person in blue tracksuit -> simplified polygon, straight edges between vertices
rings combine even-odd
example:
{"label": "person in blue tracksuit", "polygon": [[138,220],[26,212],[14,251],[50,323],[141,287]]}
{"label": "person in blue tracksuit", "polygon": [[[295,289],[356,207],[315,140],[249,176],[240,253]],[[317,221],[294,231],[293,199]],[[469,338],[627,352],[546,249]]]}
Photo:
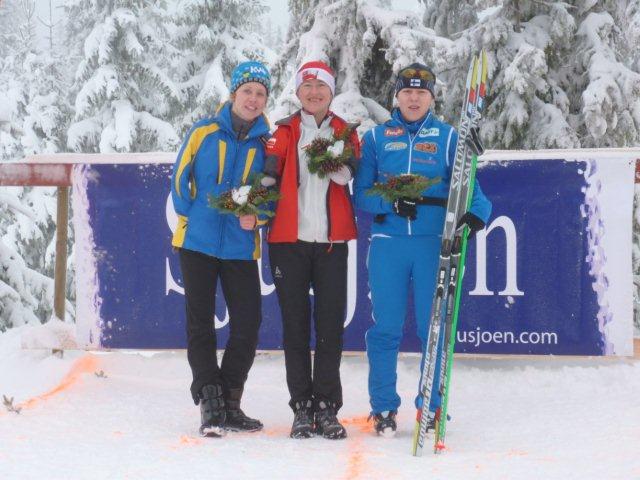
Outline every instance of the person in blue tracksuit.
{"label": "person in blue tracksuit", "polygon": [[[171,244],[178,250],[185,293],[188,360],[192,371],[191,396],[201,411],[201,434],[207,436],[222,436],[226,430],[256,431],[262,429],[262,423],[245,415],[240,408],[240,401],[249,370],[254,360],[261,317],[261,294],[257,260],[260,256],[260,236],[257,229],[267,218],[257,218],[253,215],[238,216],[221,212],[209,205],[209,198],[251,182],[253,175],[261,173],[264,167],[264,145],[269,137],[269,125],[264,114],[270,86],[270,75],[265,66],[258,62],[243,62],[234,69],[230,85],[231,100],[222,105],[214,116],[197,122],[189,131],[175,163],[171,184],[173,205],[178,217],[178,224]],[[217,342],[214,324],[216,288],[219,278],[229,313],[229,337],[220,367],[217,361]]]}
{"label": "person in blue tracksuit", "polygon": [[[453,127],[435,118],[430,108],[434,100],[435,74],[425,65],[415,63],[399,71],[395,91],[398,107],[394,109],[390,120],[366,132],[363,138],[361,163],[354,182],[356,208],[376,215],[372,227],[368,261],[368,268],[374,323],[365,334],[369,367],[369,390],[371,409],[377,433],[391,437],[396,431],[396,414],[401,402],[396,390],[397,359],[407,307],[409,287],[413,286],[417,331],[424,350],[427,335],[452,165],[454,160],[458,136]],[[425,190],[419,202],[403,197],[392,203],[377,195],[370,195],[366,192],[377,182],[385,182],[389,177],[408,173],[419,174],[431,178],[440,177],[442,181]],[[485,226],[491,211],[491,204],[476,181],[471,207],[461,218],[461,223],[466,223],[473,234]],[[430,410],[435,412],[440,403],[437,384],[440,354],[439,353]],[[415,405],[420,407],[421,399],[418,394]]]}

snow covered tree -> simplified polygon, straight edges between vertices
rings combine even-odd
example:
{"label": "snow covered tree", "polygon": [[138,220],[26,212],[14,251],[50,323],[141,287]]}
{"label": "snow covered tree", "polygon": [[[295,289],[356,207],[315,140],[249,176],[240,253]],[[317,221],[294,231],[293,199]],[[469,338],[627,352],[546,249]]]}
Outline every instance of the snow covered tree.
{"label": "snow covered tree", "polygon": [[249,60],[259,60],[270,64],[274,55],[256,32],[260,31],[259,22],[267,8],[258,0],[187,0],[179,3],[171,16],[175,23],[172,27],[172,43],[175,48],[172,64],[172,69],[178,81],[182,102],[177,126],[181,136],[198,119],[212,114],[220,103],[229,97],[228,83],[233,69],[238,63]]}
{"label": "snow covered tree", "polygon": [[[53,312],[54,282],[53,278],[55,242],[55,226],[52,220],[55,216],[56,203],[55,189],[10,187],[3,187],[0,197],[0,331],[27,323],[42,323],[50,319]],[[73,318],[73,313],[68,303],[67,315]]]}
{"label": "snow covered tree", "polygon": [[[574,68],[575,110],[579,110],[581,121],[578,127],[583,147],[620,147],[640,144],[640,73],[633,71],[631,59],[622,56],[621,52],[635,51],[637,56],[638,43],[627,45],[625,36],[619,27],[628,21],[626,15],[632,13],[631,24],[640,21],[637,1],[629,2],[628,8],[624,8],[627,2],[580,2],[578,14],[579,24],[574,48],[575,52]],[[630,38],[637,40],[640,33],[637,24]]]}
{"label": "snow covered tree", "polygon": [[0,29],[1,45],[8,47],[0,65],[0,102],[3,106],[4,124],[0,124],[0,160],[18,159],[26,155],[37,153],[53,153],[62,149],[64,145],[70,110],[65,98],[65,92],[68,88],[60,55],[38,48],[35,36],[35,2],[31,0],[9,0],[3,20],[9,24]]}
{"label": "snow covered tree", "polygon": [[274,52],[280,50],[284,43],[284,40],[281,26],[274,26],[271,17],[267,17],[265,22],[258,23],[258,28],[260,29],[261,35],[264,40],[265,45]]}
{"label": "snow covered tree", "polygon": [[[0,63],[0,125],[0,161],[19,160],[30,154],[59,152],[64,146],[65,131],[71,113],[65,98],[66,84],[60,55],[40,49],[35,34],[35,2],[31,0],[10,0],[2,9],[0,35],[0,44],[6,48]],[[45,321],[50,318],[53,308],[53,252],[55,248],[55,188],[4,187],[0,200],[0,329],[36,320]]]}
{"label": "snow covered tree", "polygon": [[301,35],[310,30],[312,26],[315,17],[314,13],[320,1],[321,0],[289,0],[289,6],[290,20],[284,44],[281,49],[280,53],[271,65],[271,72],[273,83],[273,90],[274,96],[278,97],[286,86],[289,80],[294,73],[296,66],[293,64],[296,57],[300,42]]}
{"label": "snow covered tree", "polygon": [[442,1],[430,0],[422,0],[426,7],[423,18],[426,26],[434,29],[435,33],[439,36],[447,38],[472,26],[477,22],[477,6],[475,1],[465,0],[446,0]]}
{"label": "snow covered tree", "polygon": [[452,8],[450,0],[426,0],[425,22],[439,33],[455,39],[441,39],[434,59],[445,86],[439,108],[449,121],[456,122],[466,71],[471,54],[483,47],[489,51],[491,81],[487,120],[481,129],[489,148],[530,149],[637,145],[639,140],[638,133],[639,92],[638,75],[633,70],[637,62],[637,40],[640,36],[639,0],[623,1],[578,0],[570,2],[540,2],[529,0],[510,0],[498,2],[479,12],[477,24],[470,20],[467,4],[459,9]]}
{"label": "snow covered tree", "polygon": [[75,98],[75,120],[68,130],[68,147],[74,151],[95,152],[126,152],[164,150],[174,151],[179,142],[176,132],[166,119],[181,101],[179,90],[163,69],[168,47],[164,21],[163,4],[146,0],[68,0],[65,4],[68,26],[67,41],[77,53],[82,48],[82,59],[77,68],[73,90]]}
{"label": "snow covered tree", "polygon": [[[15,239],[7,238],[7,235],[1,235],[0,243],[0,331],[4,331],[9,328],[27,323],[37,323],[42,316],[47,316],[46,306],[52,304],[53,294],[53,280],[38,272],[28,267],[25,261],[15,249]],[[19,215],[34,220],[33,211],[24,207],[16,196],[4,190],[0,195],[0,226],[5,225],[10,221],[15,221]]]}
{"label": "snow covered tree", "polygon": [[388,119],[392,98],[394,78],[399,69],[415,61],[425,61],[433,47],[434,37],[432,31],[423,27],[418,14],[407,11],[392,11],[389,2],[381,0],[366,1],[362,0],[290,0],[292,19],[285,46],[274,70],[276,76],[284,77],[285,72],[288,76],[288,81],[276,103],[276,108],[271,115],[273,119],[280,118],[299,108],[294,89],[295,81],[293,73],[298,66],[307,61],[320,60],[327,62],[337,74],[337,93],[331,108],[350,121],[360,121],[362,131]]}
{"label": "snow covered tree", "polygon": [[[571,41],[577,27],[569,10],[573,7],[563,2],[541,2],[514,0],[507,0],[498,5],[481,12],[476,23],[458,33],[455,40],[444,40],[439,43],[434,59],[444,84],[441,109],[447,120],[455,124],[459,113],[466,72],[471,56],[483,47],[488,51],[491,79],[486,118],[482,128],[483,137],[490,148],[538,149],[543,148],[567,148],[580,146],[576,130],[569,121],[570,100],[564,88],[569,72],[565,67],[571,55]],[[447,17],[444,21],[435,16],[428,17],[433,27],[441,24],[463,26],[469,14],[462,8],[463,19],[451,18],[451,12],[439,7],[450,2],[434,0],[434,10]]]}

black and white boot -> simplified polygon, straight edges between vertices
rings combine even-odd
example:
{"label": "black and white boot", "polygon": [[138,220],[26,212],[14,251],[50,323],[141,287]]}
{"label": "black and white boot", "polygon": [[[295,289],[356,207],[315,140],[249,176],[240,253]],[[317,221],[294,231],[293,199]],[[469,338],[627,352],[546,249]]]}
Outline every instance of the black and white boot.
{"label": "black and white boot", "polygon": [[248,417],[244,413],[240,408],[240,401],[242,396],[243,390],[242,388],[238,389],[230,389],[225,399],[226,414],[225,429],[230,431],[253,432],[261,430],[264,426],[259,420]]}
{"label": "black and white boot", "polygon": [[315,413],[315,432],[327,439],[343,439],[347,437],[347,433],[345,427],[337,420],[337,410],[334,404],[322,401],[319,401]]}
{"label": "black and white boot", "polygon": [[205,385],[201,390],[199,403],[201,415],[201,420],[200,435],[208,437],[222,437],[225,433],[224,427],[226,418],[226,412],[222,386],[218,384],[216,385]]}
{"label": "black and white boot", "polygon": [[373,417],[374,421],[375,430],[378,435],[388,438],[391,438],[395,436],[397,428],[396,418],[397,412],[393,411],[385,411],[374,415],[372,414],[369,418]]}
{"label": "black and white boot", "polygon": [[305,438],[309,438],[313,437],[313,404],[311,400],[304,401],[298,402],[294,405],[294,419],[289,437],[298,439]]}

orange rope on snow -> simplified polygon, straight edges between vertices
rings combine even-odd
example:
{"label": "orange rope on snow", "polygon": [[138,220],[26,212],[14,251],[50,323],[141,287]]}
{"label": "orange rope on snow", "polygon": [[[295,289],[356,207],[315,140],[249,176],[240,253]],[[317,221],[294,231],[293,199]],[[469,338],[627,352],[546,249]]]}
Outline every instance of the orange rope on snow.
{"label": "orange rope on snow", "polygon": [[342,418],[341,422],[345,425],[353,426],[357,428],[362,432],[367,433],[373,433],[373,423],[368,421],[368,416],[363,416],[361,417]]}
{"label": "orange rope on snow", "polygon": [[93,355],[87,354],[76,360],[72,365],[69,371],[57,386],[43,394],[29,399],[17,406],[21,408],[31,408],[39,402],[48,400],[48,399],[57,394],[68,389],[79,381],[82,374],[91,374],[95,372],[98,365],[98,359]]}
{"label": "orange rope on snow", "polygon": [[348,444],[348,455],[349,455],[347,469],[344,479],[350,479],[365,478],[365,467],[364,454],[362,446],[362,437],[351,438]]}

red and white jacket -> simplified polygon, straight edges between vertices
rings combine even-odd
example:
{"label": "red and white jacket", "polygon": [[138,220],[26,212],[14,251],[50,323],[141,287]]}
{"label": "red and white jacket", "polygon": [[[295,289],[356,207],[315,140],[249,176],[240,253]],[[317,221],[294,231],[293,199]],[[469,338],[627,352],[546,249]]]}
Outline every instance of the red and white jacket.
{"label": "red and white jacket", "polygon": [[[277,203],[275,215],[270,224],[268,238],[268,243],[292,243],[298,241],[298,204],[299,172],[298,143],[300,138],[301,120],[300,111],[275,123],[277,128],[273,136],[266,144],[266,170],[272,171],[279,180],[281,198]],[[327,222],[328,228],[327,237],[329,242],[354,240],[357,236],[355,220],[349,185],[341,186],[331,180],[327,191],[326,200]],[[331,118],[330,124],[335,134],[339,135],[347,128],[354,129],[350,139],[355,157],[348,165],[354,175],[360,152],[360,143],[354,127],[341,118],[330,112]]]}

